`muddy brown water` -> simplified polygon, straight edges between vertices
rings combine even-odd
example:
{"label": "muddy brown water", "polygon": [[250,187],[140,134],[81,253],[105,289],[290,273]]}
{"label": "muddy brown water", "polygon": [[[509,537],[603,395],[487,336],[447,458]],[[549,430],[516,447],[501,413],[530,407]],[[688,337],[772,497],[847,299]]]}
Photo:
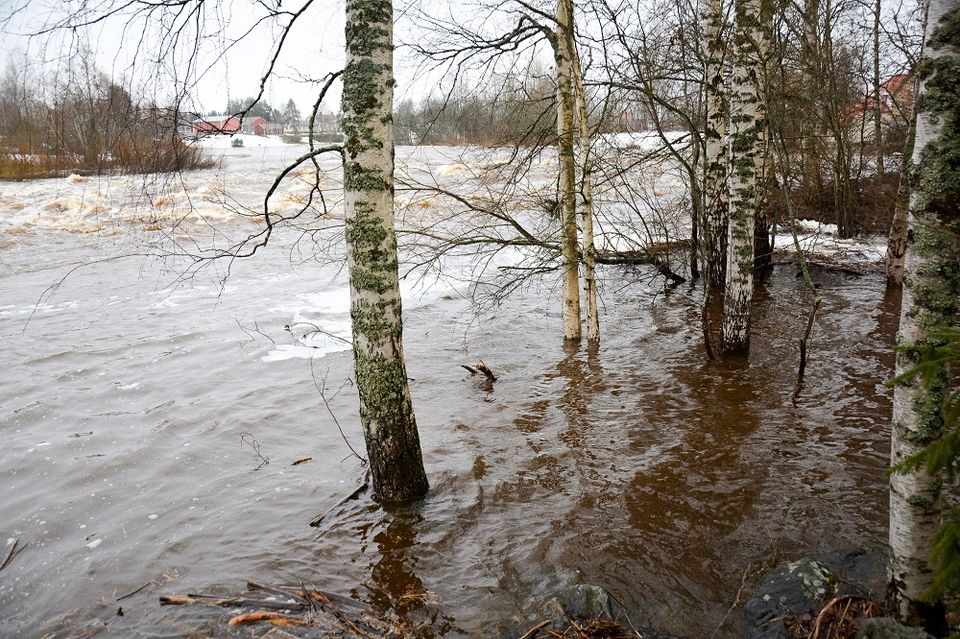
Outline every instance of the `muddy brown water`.
{"label": "muddy brown water", "polygon": [[[295,338],[282,328],[312,305],[310,295],[342,283],[342,275],[309,260],[292,262],[283,240],[252,262],[236,263],[224,290],[206,273],[182,289],[167,288],[178,267],[138,258],[98,263],[75,272],[27,321],[39,294],[74,264],[121,250],[117,240],[65,234],[19,239],[0,250],[0,333],[5,341],[0,381],[0,544],[13,537],[29,544],[0,575],[0,637],[68,636],[95,623],[107,623],[102,636],[187,636],[194,630],[225,635],[222,612],[159,608],[159,594],[242,591],[246,578],[273,584],[312,584],[428,625],[431,636],[508,636],[523,630],[517,611],[571,583],[599,583],[617,596],[633,616],[684,638],[736,633],[728,610],[744,577],[782,560],[854,546],[882,552],[886,533],[885,479],[890,393],[882,384],[891,374],[897,300],[885,294],[881,278],[815,273],[824,301],[813,336],[807,380],[797,387],[797,340],[810,302],[792,267],[778,267],[755,304],[753,349],[747,366],[706,362],[698,330],[699,292],[682,287],[666,292],[636,272],[608,266],[603,272],[603,341],[599,349],[563,348],[556,290],[551,285],[529,288],[497,308],[475,313],[467,301],[449,293],[408,304],[405,347],[432,491],[421,504],[385,511],[365,497],[332,512],[318,530],[305,525],[354,487],[361,473],[317,395],[307,358],[264,361],[264,357]],[[351,374],[350,352],[335,352],[312,361],[331,396]],[[348,384],[330,403],[352,443],[361,445],[354,390]],[[459,365],[482,359],[501,376],[494,385],[471,378]],[[262,467],[240,434],[252,433],[270,463]],[[148,582],[153,584],[123,602],[119,618],[115,598]],[[313,461],[290,466],[305,454]]]}

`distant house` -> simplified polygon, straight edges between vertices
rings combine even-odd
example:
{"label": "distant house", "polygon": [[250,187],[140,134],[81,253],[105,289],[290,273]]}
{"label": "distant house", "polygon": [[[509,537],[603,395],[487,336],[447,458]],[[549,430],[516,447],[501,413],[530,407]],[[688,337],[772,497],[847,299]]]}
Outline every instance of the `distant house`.
{"label": "distant house", "polygon": [[245,118],[242,124],[242,132],[246,134],[262,136],[271,135],[278,135],[284,133],[284,129],[283,125],[271,123],[261,116],[250,118]]}
{"label": "distant house", "polygon": [[202,137],[210,135],[225,134],[231,134],[240,132],[241,128],[241,124],[240,119],[235,116],[228,117],[216,115],[211,115],[198,118],[192,121],[192,127],[193,135],[197,137]]}
{"label": "distant house", "polygon": [[908,122],[912,116],[916,95],[914,77],[910,74],[899,74],[892,77],[880,85],[880,97],[882,105],[881,115],[885,112],[897,121]]}
{"label": "distant house", "polygon": [[874,113],[879,111],[882,122],[887,126],[905,125],[909,122],[912,116],[916,96],[914,78],[911,74],[898,74],[883,82],[880,86],[879,94],[872,92],[850,107],[843,114],[843,119],[852,125],[863,126],[874,117]]}

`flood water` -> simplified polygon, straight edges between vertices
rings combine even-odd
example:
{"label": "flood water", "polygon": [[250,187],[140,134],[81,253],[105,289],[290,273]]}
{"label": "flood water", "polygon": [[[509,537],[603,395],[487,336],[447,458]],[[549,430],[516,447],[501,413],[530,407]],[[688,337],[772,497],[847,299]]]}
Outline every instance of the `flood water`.
{"label": "flood water", "polygon": [[[886,295],[882,279],[814,272],[824,300],[811,342],[806,381],[796,384],[797,342],[809,308],[808,294],[790,266],[779,266],[755,303],[753,348],[748,365],[708,363],[699,335],[699,291],[682,287],[667,292],[643,270],[603,267],[602,345],[596,349],[563,347],[557,290],[552,280],[536,283],[494,308],[475,311],[453,285],[407,287],[405,347],[431,492],[419,505],[383,510],[366,495],[331,512],[317,530],[306,523],[355,488],[362,473],[318,394],[319,381],[348,439],[362,451],[350,351],[301,340],[297,322],[313,322],[336,334],[345,328],[344,275],[333,265],[291,258],[296,235],[282,235],[256,259],[236,262],[224,287],[215,268],[173,288],[180,265],[139,256],[94,263],[74,272],[38,306],[38,297],[75,265],[132,250],[121,236],[46,232],[18,236],[0,249],[0,330],[5,345],[0,380],[0,544],[13,537],[28,545],[0,575],[0,637],[72,636],[95,623],[107,623],[103,636],[187,636],[195,630],[225,635],[224,611],[159,608],[158,595],[192,592],[241,592],[247,579],[274,584],[313,584],[425,625],[424,635],[480,637],[522,635],[518,612],[566,585],[592,582],[610,590],[636,619],[685,638],[736,634],[726,614],[744,577],[786,560],[853,546],[882,552],[886,536],[886,468],[893,343],[898,300]],[[483,359],[500,377],[494,385],[472,378],[460,365]],[[116,617],[117,597],[150,582],[150,586],[122,602],[124,616]],[[243,433],[256,440],[269,463],[263,466]]]}

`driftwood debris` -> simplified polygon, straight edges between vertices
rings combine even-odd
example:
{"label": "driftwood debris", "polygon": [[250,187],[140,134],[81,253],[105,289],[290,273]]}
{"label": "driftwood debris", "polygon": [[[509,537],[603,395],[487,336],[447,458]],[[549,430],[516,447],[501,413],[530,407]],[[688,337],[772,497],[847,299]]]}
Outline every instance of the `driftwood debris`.
{"label": "driftwood debris", "polygon": [[295,466],[303,464],[309,462],[313,460],[313,456],[303,456],[294,460],[290,465]]}
{"label": "driftwood debris", "polygon": [[[871,267],[857,268],[827,261],[816,261],[808,259],[804,260],[808,266],[822,271],[831,272],[859,277],[867,275],[876,269]],[[772,262],[770,266],[797,265],[796,261],[792,259],[784,259]],[[799,278],[803,274],[798,274]]]}
{"label": "driftwood debris", "polygon": [[303,619],[277,612],[265,611],[262,610],[245,613],[235,616],[229,620],[228,625],[233,626],[244,624],[267,622],[271,624],[283,627],[302,626],[309,625],[309,622]]}
{"label": "driftwood debris", "polygon": [[881,603],[859,595],[840,595],[825,603],[820,610],[810,610],[797,617],[785,617],[784,623],[790,637],[801,639],[852,639],[858,635],[862,621],[868,618],[886,615],[885,606]]}
{"label": "driftwood debris", "polygon": [[528,630],[518,639],[643,639],[639,632],[625,628],[616,622],[607,620],[596,619],[580,620],[569,619],[566,627],[560,630],[554,628],[554,623],[549,620],[543,621]]}
{"label": "driftwood debris", "polygon": [[193,604],[231,608],[255,607],[279,611],[301,612],[306,610],[308,606],[300,602],[283,602],[264,599],[236,597],[223,597],[212,595],[191,593],[183,596],[160,596],[159,601],[161,606],[182,605],[189,605]]}
{"label": "driftwood debris", "polygon": [[362,638],[407,636],[401,623],[395,618],[376,613],[363,604],[347,597],[303,586],[273,586],[247,581],[247,594],[230,597],[208,594],[190,594],[179,596],[160,596],[160,605],[189,605],[216,606],[231,609],[231,616],[228,622],[229,627],[262,623],[280,627],[315,627],[335,631],[337,636]]}
{"label": "driftwood debris", "polygon": [[486,376],[486,378],[492,382],[497,380],[497,378],[489,367],[481,360],[473,366],[462,364],[461,367],[469,371],[473,375],[482,374]]}

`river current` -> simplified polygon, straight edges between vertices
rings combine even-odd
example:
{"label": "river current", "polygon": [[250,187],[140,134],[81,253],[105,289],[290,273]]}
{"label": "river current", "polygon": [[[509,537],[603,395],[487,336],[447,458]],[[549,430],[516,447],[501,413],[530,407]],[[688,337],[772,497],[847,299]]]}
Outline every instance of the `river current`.
{"label": "river current", "polygon": [[[598,348],[563,346],[556,281],[535,280],[497,306],[473,307],[458,279],[428,277],[405,284],[405,349],[431,493],[418,505],[383,510],[366,495],[331,511],[317,530],[306,523],[355,488],[363,472],[330,415],[335,415],[347,439],[362,452],[350,350],[345,273],[335,264],[301,255],[299,233],[280,233],[255,258],[233,262],[228,279],[216,264],[183,281],[184,261],[151,257],[131,234],[32,227],[0,235],[0,333],[4,342],[0,384],[0,545],[0,561],[14,538],[26,546],[0,575],[0,637],[70,636],[104,623],[103,636],[189,636],[193,631],[227,634],[221,611],[159,608],[158,595],[242,591],[245,579],[274,584],[313,584],[425,625],[427,635],[459,637],[522,635],[521,611],[566,585],[591,582],[608,588],[635,617],[684,638],[734,634],[727,612],[743,579],[783,560],[855,546],[882,552],[886,536],[886,487],[892,354],[898,300],[885,293],[883,279],[814,271],[824,301],[811,340],[806,380],[797,383],[798,338],[810,307],[809,294],[792,266],[778,266],[756,297],[750,360],[740,365],[707,362],[699,332],[699,289],[682,285],[669,290],[646,270],[607,266],[601,272],[603,340]],[[276,160],[257,155],[232,161],[251,174],[265,173]],[[499,377],[495,384],[473,377],[461,367],[482,359]],[[117,597],[150,583],[123,603],[119,617]],[[314,324],[325,334],[305,335]]]}

